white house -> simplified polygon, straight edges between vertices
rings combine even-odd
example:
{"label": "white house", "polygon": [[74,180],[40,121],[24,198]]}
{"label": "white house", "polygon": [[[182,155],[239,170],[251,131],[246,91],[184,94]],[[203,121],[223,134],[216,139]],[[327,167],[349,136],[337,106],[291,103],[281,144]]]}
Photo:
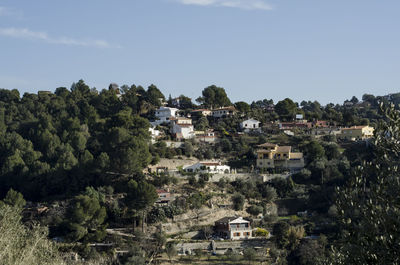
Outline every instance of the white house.
{"label": "white house", "polygon": [[197,141],[207,143],[214,143],[218,141],[218,135],[211,129],[203,131],[195,131],[195,137]]}
{"label": "white house", "polygon": [[165,107],[161,107],[155,111],[155,115],[157,119],[156,121],[152,123],[158,125],[164,123],[169,123],[171,118],[172,118],[176,117],[179,110],[175,108]]}
{"label": "white house", "polygon": [[249,119],[240,123],[240,127],[242,131],[248,132],[254,130],[260,130],[260,122],[254,119]]}
{"label": "white house", "polygon": [[242,239],[247,239],[252,237],[252,230],[251,226],[250,221],[246,220],[242,217],[225,217],[215,222],[215,229],[218,235],[224,238],[229,239],[235,240]]}
{"label": "white house", "polygon": [[230,107],[224,107],[212,110],[212,116],[216,118],[226,117],[228,116],[232,116],[236,114],[237,112],[237,110],[232,106],[228,106]]}
{"label": "white house", "polygon": [[151,138],[153,142],[158,138],[160,137],[161,132],[153,127],[150,126],[149,129],[149,133],[150,131]]}
{"label": "white house", "polygon": [[194,127],[192,124],[192,120],[188,118],[182,117],[178,117],[176,118],[172,118],[170,119],[171,123],[171,133],[178,139],[186,139],[195,138]]}
{"label": "white house", "polygon": [[207,117],[205,116],[210,116],[212,115],[212,111],[208,109],[197,109],[192,111],[191,110],[191,115],[194,116],[202,116]]}
{"label": "white house", "polygon": [[193,165],[184,167],[184,171],[188,172],[207,173],[211,173],[215,174],[220,173],[220,174],[225,173],[230,173],[230,168],[228,165],[224,165],[219,161],[202,161],[204,162],[199,162]]}

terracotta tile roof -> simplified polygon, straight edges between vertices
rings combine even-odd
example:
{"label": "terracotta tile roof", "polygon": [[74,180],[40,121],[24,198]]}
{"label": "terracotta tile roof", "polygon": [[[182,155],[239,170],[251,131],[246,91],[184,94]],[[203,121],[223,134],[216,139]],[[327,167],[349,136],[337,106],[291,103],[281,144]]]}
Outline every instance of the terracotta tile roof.
{"label": "terracotta tile roof", "polygon": [[277,152],[291,152],[291,146],[278,146],[277,148]]}
{"label": "terracotta tile roof", "polygon": [[208,109],[196,109],[191,111],[192,112],[199,112],[208,111],[212,111]]}
{"label": "terracotta tile roof", "polygon": [[235,111],[237,110],[233,107],[233,106],[229,106],[227,107],[223,107],[216,109],[211,110],[213,111],[228,110]]}
{"label": "terracotta tile roof", "polygon": [[263,143],[265,144],[257,145],[257,147],[262,147],[260,148],[267,147],[276,147],[277,145],[276,144],[268,143]]}

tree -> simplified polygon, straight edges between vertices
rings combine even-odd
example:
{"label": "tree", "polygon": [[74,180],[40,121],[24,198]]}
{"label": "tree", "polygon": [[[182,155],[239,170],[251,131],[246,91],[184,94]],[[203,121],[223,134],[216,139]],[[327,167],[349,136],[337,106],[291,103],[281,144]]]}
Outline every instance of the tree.
{"label": "tree", "polygon": [[324,242],[323,238],[327,239],[322,234],[321,239],[317,240],[311,240],[313,239],[305,240],[303,239],[297,251],[298,260],[296,264],[305,265],[309,265],[320,264],[325,258],[326,254],[325,247],[326,243]]}
{"label": "tree", "polygon": [[209,128],[210,126],[207,118],[203,116],[195,123],[195,126],[196,130],[203,131]]}
{"label": "tree", "polygon": [[194,104],[192,102],[191,98],[187,97],[183,95],[181,95],[178,97],[179,101],[179,108],[182,109],[192,109],[194,108]]}
{"label": "tree", "polygon": [[244,202],[245,202],[245,198],[242,194],[238,193],[235,193],[232,197],[233,206],[234,210],[239,211],[239,210],[243,210]]}
{"label": "tree", "polygon": [[286,120],[293,120],[297,112],[297,106],[291,99],[287,98],[283,100],[278,102],[275,107],[275,108],[276,113],[281,117],[279,118]]}
{"label": "tree", "polygon": [[249,206],[246,210],[248,213],[254,216],[258,216],[259,214],[263,212],[263,207],[254,205],[250,205],[252,206]]}
{"label": "tree", "polygon": [[201,232],[203,236],[204,239],[206,240],[210,239],[213,232],[213,227],[211,226],[207,226],[209,225],[205,226],[201,228]]}
{"label": "tree", "polygon": [[302,238],[304,238],[305,234],[305,230],[303,226],[290,226],[287,232],[288,234],[288,247],[291,251],[292,250],[296,249],[298,245],[299,245]]}
{"label": "tree", "polygon": [[184,146],[184,152],[187,157],[191,157],[193,155],[194,149],[192,143],[188,141],[185,141]]}
{"label": "tree", "polygon": [[165,100],[165,96],[162,93],[156,86],[152,84],[152,85],[149,86],[147,91],[146,92],[146,99],[149,103],[158,108],[159,107],[160,107],[163,100]]}
{"label": "tree", "polygon": [[333,143],[331,143],[324,145],[325,153],[328,159],[329,160],[336,159],[340,157],[340,153],[338,144],[331,142]]}
{"label": "tree", "polygon": [[130,206],[130,208],[138,210],[142,210],[149,206],[151,206],[154,204],[158,197],[155,187],[151,184],[145,181],[141,181],[137,182],[134,180],[130,180],[127,185],[128,190],[127,195],[125,198],[125,202]]}
{"label": "tree", "polygon": [[155,243],[150,246],[152,246],[151,249],[150,254],[151,252],[149,259],[148,264],[151,264],[154,258],[159,254],[166,243],[167,241],[165,233],[161,232],[157,232],[153,234],[154,242]]}
{"label": "tree", "polygon": [[243,255],[244,259],[248,261],[249,263],[250,265],[252,261],[256,260],[257,256],[257,255],[256,251],[252,248],[246,248],[245,250],[244,248]]}
{"label": "tree", "polygon": [[275,189],[279,196],[279,197],[283,198],[287,196],[288,194],[294,190],[294,185],[295,185],[291,177],[286,178],[288,179],[284,179],[277,177],[275,178],[273,178],[270,183]]}
{"label": "tree", "polygon": [[21,210],[25,206],[26,202],[24,199],[22,194],[12,189],[10,189],[7,193],[5,198],[1,201],[0,202],[0,206],[2,202],[3,203]]}
{"label": "tree", "polygon": [[250,110],[250,105],[248,103],[241,101],[237,102],[234,105],[237,110],[242,113],[248,113]]}
{"label": "tree", "polygon": [[137,121],[134,128],[130,128],[114,127],[109,131],[108,136],[107,149],[110,156],[110,163],[115,171],[129,174],[142,172],[140,171],[149,164],[151,160],[151,153],[150,155],[148,144],[142,132],[137,132],[138,136],[132,135],[134,132],[134,130],[137,130],[136,126],[140,126],[140,123]]}
{"label": "tree", "polygon": [[167,250],[165,250],[171,264],[172,261],[172,258],[176,256],[177,254],[177,250],[175,244],[171,243],[169,244],[167,244],[166,249]]}
{"label": "tree", "polygon": [[374,95],[370,94],[365,94],[362,96],[362,100],[365,102],[367,102],[371,104],[372,105],[374,105],[376,103],[376,99]]}
{"label": "tree", "polygon": [[232,104],[226,93],[224,88],[218,87],[214,85],[211,85],[203,90],[202,93],[202,97],[200,97],[196,100],[204,106],[208,108],[215,108],[227,106],[233,105]]}
{"label": "tree", "polygon": [[35,225],[29,229],[22,224],[20,213],[15,208],[5,204],[0,205],[0,263],[10,265],[28,264],[59,265],[67,264],[61,257],[61,255],[55,243],[47,239],[48,235],[48,231],[46,227],[42,227]]}
{"label": "tree", "polygon": [[304,146],[304,150],[308,163],[310,163],[315,160],[324,158],[325,154],[325,151],[321,144],[318,142],[313,140]]}
{"label": "tree", "polygon": [[5,123],[5,112],[4,108],[0,108],[0,136],[1,134],[6,132],[7,127]]}
{"label": "tree", "polygon": [[277,198],[277,194],[276,189],[272,187],[269,185],[258,185],[259,190],[264,200],[264,202],[268,203],[272,202]]}
{"label": "tree", "polygon": [[351,102],[354,104],[357,104],[359,101],[357,97],[353,96],[350,101]]}
{"label": "tree", "polygon": [[136,223],[137,214],[141,213],[142,231],[144,231],[145,218],[150,207],[154,204],[158,197],[155,187],[151,184],[143,180],[138,182],[134,180],[130,180],[127,184],[127,195],[124,199],[125,203],[134,215],[135,223]]}
{"label": "tree", "polygon": [[398,238],[400,238],[400,218],[399,220],[400,207],[398,196],[400,189],[400,169],[399,165],[400,157],[399,153],[400,147],[400,112],[392,106],[386,107],[381,106],[385,119],[380,122],[374,133],[374,139],[372,143],[373,154],[370,161],[365,161],[352,176],[346,186],[337,190],[338,197],[336,203],[339,216],[338,220],[342,231],[341,237],[337,242],[333,256],[332,263],[341,264],[400,264],[400,250],[398,246]]}
{"label": "tree", "polygon": [[273,235],[275,235],[275,240],[278,247],[283,248],[287,246],[289,242],[288,237],[288,233],[290,225],[288,223],[284,222],[280,222],[273,225]]}
{"label": "tree", "polygon": [[79,195],[75,197],[68,210],[67,216],[68,220],[66,224],[68,231],[67,238],[73,242],[81,240],[93,240],[98,241],[102,240],[105,236],[105,228],[104,223],[106,216],[106,211],[105,207],[100,204],[97,194],[92,193],[91,195]]}

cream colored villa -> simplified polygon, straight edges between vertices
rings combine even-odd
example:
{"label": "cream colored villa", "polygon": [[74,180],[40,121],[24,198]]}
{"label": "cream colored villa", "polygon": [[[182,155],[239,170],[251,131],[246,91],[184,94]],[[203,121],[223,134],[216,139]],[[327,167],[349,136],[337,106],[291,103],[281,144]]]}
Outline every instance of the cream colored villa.
{"label": "cream colored villa", "polygon": [[291,152],[291,146],[279,146],[275,144],[267,143],[258,146],[257,155],[257,168],[276,168],[274,167],[286,168],[292,170],[300,169],[304,167],[304,162],[303,153],[297,152]]}
{"label": "cream colored villa", "polygon": [[374,128],[369,126],[365,126],[353,126],[349,128],[342,128],[341,131],[340,138],[347,140],[353,140],[351,141],[359,140],[363,140],[374,137],[373,136]]}

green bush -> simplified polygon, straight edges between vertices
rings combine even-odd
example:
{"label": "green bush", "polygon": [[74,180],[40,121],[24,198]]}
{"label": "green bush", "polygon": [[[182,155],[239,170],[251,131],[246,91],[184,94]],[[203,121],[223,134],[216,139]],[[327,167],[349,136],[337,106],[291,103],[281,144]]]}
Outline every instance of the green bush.
{"label": "green bush", "polygon": [[265,229],[261,228],[257,228],[254,233],[255,236],[258,237],[268,237],[270,233]]}

